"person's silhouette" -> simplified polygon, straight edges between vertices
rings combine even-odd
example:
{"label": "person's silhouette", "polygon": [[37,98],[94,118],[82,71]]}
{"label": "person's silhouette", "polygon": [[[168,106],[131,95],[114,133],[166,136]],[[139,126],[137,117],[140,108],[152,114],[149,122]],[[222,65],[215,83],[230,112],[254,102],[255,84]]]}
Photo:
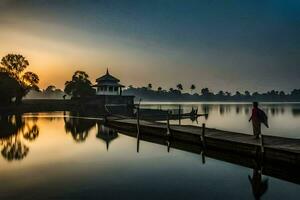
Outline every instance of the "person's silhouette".
{"label": "person's silhouette", "polygon": [[268,120],[267,116],[264,111],[258,108],[258,102],[253,102],[253,105],[252,114],[249,120],[249,123],[252,119],[253,131],[253,133],[255,137],[255,138],[259,138],[259,135],[261,135],[261,123],[263,123],[267,128],[268,126]]}

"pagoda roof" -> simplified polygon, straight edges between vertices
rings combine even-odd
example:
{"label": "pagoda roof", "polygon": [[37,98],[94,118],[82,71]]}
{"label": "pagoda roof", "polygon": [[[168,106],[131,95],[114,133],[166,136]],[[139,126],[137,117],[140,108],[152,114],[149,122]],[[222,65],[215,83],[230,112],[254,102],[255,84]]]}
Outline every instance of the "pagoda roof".
{"label": "pagoda roof", "polygon": [[107,81],[120,82],[120,80],[109,74],[109,72],[107,68],[106,74],[96,79],[96,83],[97,82]]}

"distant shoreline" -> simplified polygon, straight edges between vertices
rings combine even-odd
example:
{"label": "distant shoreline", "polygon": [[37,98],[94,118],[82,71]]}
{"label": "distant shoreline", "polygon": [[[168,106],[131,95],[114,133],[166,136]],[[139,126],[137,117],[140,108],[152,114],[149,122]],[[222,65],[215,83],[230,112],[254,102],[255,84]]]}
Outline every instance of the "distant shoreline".
{"label": "distant shoreline", "polygon": [[[51,99],[26,99],[19,105],[12,105],[0,106],[0,114],[18,114],[29,113],[44,112],[67,111],[78,111],[82,110],[85,111],[83,104],[79,101],[75,100]],[[246,105],[251,105],[253,102],[247,102],[235,101],[237,102],[229,101],[150,101],[142,101],[141,104],[146,106],[149,105],[198,105],[202,104],[219,105],[225,104],[230,105],[230,104],[235,105],[235,104]],[[264,105],[271,104],[286,104],[284,105],[293,104],[300,104],[300,102],[290,102],[284,101],[286,102],[259,102]],[[96,113],[99,114],[104,114],[102,113]],[[137,101],[134,103],[138,103]]]}
{"label": "distant shoreline", "polygon": [[[169,105],[176,104],[174,105],[183,104],[191,105],[194,104],[234,104],[251,105],[252,103],[252,101],[243,101],[245,102],[239,101],[143,101],[142,100],[141,105],[153,105],[158,104],[165,105]],[[292,101],[288,102],[289,101],[279,102],[263,101],[259,103],[262,104],[300,104],[300,102],[299,101],[295,102]]]}

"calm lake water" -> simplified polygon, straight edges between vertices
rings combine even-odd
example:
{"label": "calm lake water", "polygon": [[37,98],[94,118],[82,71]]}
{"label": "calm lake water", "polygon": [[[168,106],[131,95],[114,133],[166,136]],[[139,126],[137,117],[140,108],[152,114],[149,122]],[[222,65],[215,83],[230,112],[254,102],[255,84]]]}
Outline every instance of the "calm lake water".
{"label": "calm lake water", "polygon": [[[300,185],[262,175],[261,186],[258,190],[253,188],[250,181],[253,177],[253,169],[240,166],[207,157],[204,165],[202,162],[201,155],[173,149],[168,152],[166,146],[148,142],[140,141],[139,153],[137,150],[137,139],[104,127],[98,120],[69,117],[68,113],[55,112],[51,113],[28,114],[21,116],[10,116],[2,117],[0,121],[0,148],[1,152],[0,161],[0,199],[154,199],[254,199],[254,195],[262,195],[262,199],[300,199]],[[199,105],[199,109],[208,109],[209,113],[208,119],[199,119],[199,124],[205,121],[209,127],[213,127],[250,133],[250,127],[246,121],[249,115],[246,105],[215,105],[211,104],[206,107]],[[273,105],[263,107],[269,110],[271,128],[269,133],[299,138],[297,131],[299,117],[297,113],[298,105]],[[183,110],[190,111],[192,105],[186,105]],[[187,120],[182,120],[186,124],[198,124]],[[162,105],[168,107],[174,107],[174,105]],[[276,131],[275,126],[281,129]]]}
{"label": "calm lake water", "polygon": [[[207,113],[209,118],[199,117],[197,121],[192,121],[189,119],[182,119],[181,124],[198,126],[202,126],[202,123],[206,123],[207,127],[249,134],[252,134],[252,126],[248,121],[251,115],[252,105],[251,103],[205,103],[201,104],[192,103],[181,104],[182,112],[187,113],[193,109],[198,109],[198,114]],[[300,139],[300,103],[261,103],[260,108],[264,110],[268,116],[270,129],[262,126],[262,133],[266,135],[272,135]],[[178,104],[170,103],[145,103],[141,106],[144,108],[160,109],[165,110],[170,110],[174,113],[178,113]],[[178,124],[178,120],[173,120],[172,124]]]}

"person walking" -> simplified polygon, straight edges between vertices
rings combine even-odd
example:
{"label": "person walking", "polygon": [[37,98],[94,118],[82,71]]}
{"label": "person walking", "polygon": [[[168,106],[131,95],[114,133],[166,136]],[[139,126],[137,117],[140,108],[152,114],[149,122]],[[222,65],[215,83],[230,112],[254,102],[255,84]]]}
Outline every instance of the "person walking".
{"label": "person walking", "polygon": [[258,102],[253,102],[253,105],[252,114],[249,120],[249,122],[252,121],[253,131],[253,133],[256,139],[258,139],[261,134],[261,123],[263,123],[266,127],[270,127],[268,125],[268,118],[265,112],[262,110],[258,108]]}

